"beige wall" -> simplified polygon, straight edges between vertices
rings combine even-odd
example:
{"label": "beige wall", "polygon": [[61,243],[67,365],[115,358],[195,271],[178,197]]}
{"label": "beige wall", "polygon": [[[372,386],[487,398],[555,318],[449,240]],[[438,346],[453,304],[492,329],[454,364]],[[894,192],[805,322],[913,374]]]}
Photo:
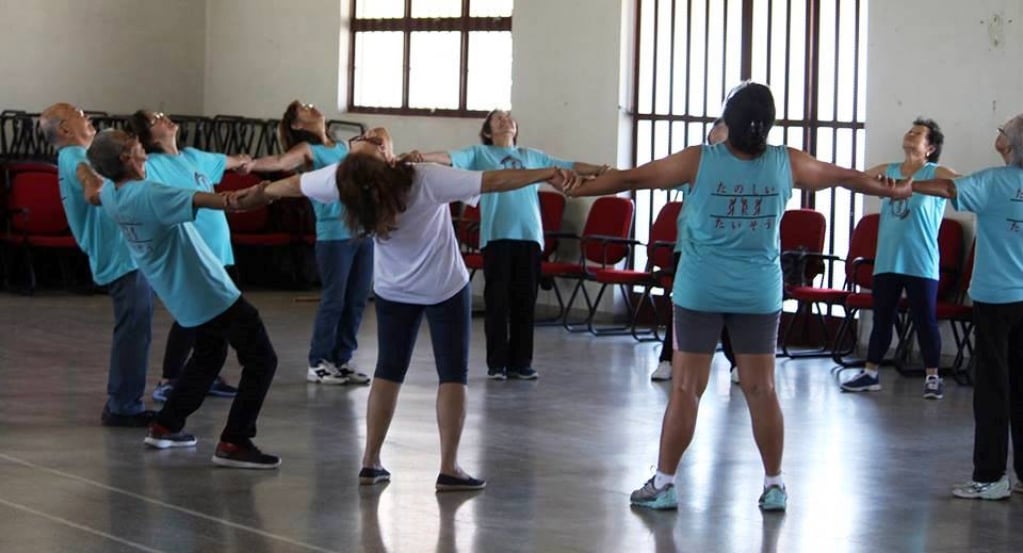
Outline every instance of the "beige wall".
{"label": "beige wall", "polygon": [[37,111],[56,101],[70,101],[83,107],[120,113],[133,108],[146,106],[159,110],[178,113],[200,113],[203,107],[203,69],[205,53],[205,0],[140,1],[136,0],[0,0],[0,108]]}

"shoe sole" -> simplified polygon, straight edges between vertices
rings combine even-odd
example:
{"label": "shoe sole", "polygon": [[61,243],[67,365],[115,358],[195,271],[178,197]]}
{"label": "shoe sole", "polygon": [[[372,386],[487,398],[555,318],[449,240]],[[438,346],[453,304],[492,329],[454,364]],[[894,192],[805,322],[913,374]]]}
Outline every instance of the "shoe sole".
{"label": "shoe sole", "polygon": [[761,511],[766,512],[783,512],[787,509],[787,505],[775,505],[771,506],[765,505],[760,505],[759,507]]}
{"label": "shoe sole", "polygon": [[375,476],[373,477],[359,477],[359,484],[362,486],[370,486],[390,482],[390,476]]}
{"label": "shoe sole", "polygon": [[320,384],[325,385],[344,385],[349,382],[347,379],[343,380],[330,380],[322,379],[315,377],[307,377],[306,381],[310,383]]}
{"label": "shoe sole", "polygon": [[472,491],[476,491],[485,489],[487,483],[476,486],[462,485],[447,485],[437,484],[435,488],[437,492],[449,492]]}
{"label": "shoe sole", "polygon": [[923,398],[925,399],[943,399],[943,394],[924,393]]}
{"label": "shoe sole", "polygon": [[197,445],[197,439],[189,441],[181,441],[163,440],[146,437],[144,440],[145,445],[155,449],[163,449],[178,448],[193,447]]}
{"label": "shoe sole", "polygon": [[678,503],[672,503],[646,502],[638,501],[630,501],[630,504],[635,507],[653,510],[678,510]]}
{"label": "shoe sole", "polygon": [[953,494],[956,498],[972,500],[981,500],[996,501],[1005,500],[1011,497],[1012,493],[1011,491],[1007,491],[1004,495],[999,495],[995,496],[982,494],[976,495],[959,494],[953,491]]}
{"label": "shoe sole", "polygon": [[500,381],[505,381],[509,378],[505,375],[492,375],[488,374],[487,377],[489,380]]}
{"label": "shoe sole", "polygon": [[874,385],[863,387],[859,387],[855,388],[851,387],[841,386],[841,390],[847,392],[851,392],[855,393],[862,392],[866,392],[881,391],[882,388],[880,384],[876,384],[878,385]]}
{"label": "shoe sole", "polygon": [[516,374],[510,374],[509,377],[510,379],[525,380],[537,380],[538,378],[538,374],[536,374],[529,376],[523,376]]}
{"label": "shoe sole", "polygon": [[651,376],[650,380],[654,382],[661,382],[670,381],[672,377],[655,377]]}
{"label": "shoe sole", "polygon": [[215,455],[212,459],[213,464],[224,467],[229,468],[260,470],[270,470],[278,468],[282,462],[279,460],[274,464],[265,464],[232,460],[219,457]]}

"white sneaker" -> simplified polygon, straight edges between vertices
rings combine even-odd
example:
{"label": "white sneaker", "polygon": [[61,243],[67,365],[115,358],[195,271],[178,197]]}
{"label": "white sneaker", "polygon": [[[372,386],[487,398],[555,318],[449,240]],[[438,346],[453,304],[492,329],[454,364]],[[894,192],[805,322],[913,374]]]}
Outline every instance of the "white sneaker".
{"label": "white sneaker", "polygon": [[1018,480],[1014,485],[1012,489],[1014,493],[1016,493],[1023,494],[1023,480]]}
{"label": "white sneaker", "polygon": [[318,365],[308,368],[306,381],[314,383],[329,385],[342,385],[348,383],[348,378],[340,373],[339,369],[331,363],[326,361],[321,361]]}
{"label": "white sneaker", "polygon": [[349,362],[347,362],[337,369],[337,375],[343,378],[345,378],[347,383],[356,384],[366,384],[370,382],[371,378],[366,374],[357,370],[355,366]]}
{"label": "white sneaker", "polygon": [[953,495],[959,498],[970,499],[999,500],[1008,498],[1012,492],[1010,482],[1007,476],[1003,475],[1001,479],[995,482],[981,483],[982,482],[971,481],[953,488]]}
{"label": "white sneaker", "polygon": [[652,381],[667,381],[672,379],[672,367],[670,361],[660,361],[657,367],[650,377]]}
{"label": "white sneaker", "polygon": [[733,384],[738,384],[740,383],[738,367],[733,365],[730,370],[730,379]]}

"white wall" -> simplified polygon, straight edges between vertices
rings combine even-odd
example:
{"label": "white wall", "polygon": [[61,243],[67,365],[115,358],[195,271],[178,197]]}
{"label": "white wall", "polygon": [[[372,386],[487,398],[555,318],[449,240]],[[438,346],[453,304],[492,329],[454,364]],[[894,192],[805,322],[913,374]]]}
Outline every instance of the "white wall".
{"label": "white wall", "polygon": [[[915,117],[921,115],[935,119],[941,125],[946,137],[941,162],[964,174],[1003,163],[993,148],[998,126],[1023,110],[1023,3],[1018,0],[973,0],[969,2],[922,0],[871,0],[869,20],[866,141],[867,165],[902,160],[901,139]],[[956,213],[949,208],[947,214],[966,223],[968,244],[973,236],[972,215]],[[864,206],[868,212],[877,212],[879,205],[877,199],[868,199]],[[951,334],[943,335],[946,354],[954,353]],[[861,342],[870,334],[869,317],[861,327]]]}
{"label": "white wall", "polygon": [[205,0],[141,1],[133,0],[0,0],[0,95],[0,108],[38,111],[57,101],[68,101],[86,108],[120,113],[142,106],[169,112],[199,113],[203,106],[203,71],[205,52]]}
{"label": "white wall", "polygon": [[[398,151],[460,148],[476,142],[481,120],[472,119],[344,114],[347,67],[347,43],[340,34],[347,27],[348,3],[335,0],[309,0],[299,3],[285,3],[274,0],[208,0],[205,112],[279,118],[288,102],[296,98],[315,103],[329,116],[389,127]],[[624,11],[620,0],[517,0],[513,26],[513,75],[512,108],[520,127],[519,143],[563,158],[613,164],[619,159],[619,128],[623,113],[619,105],[622,72],[621,39]],[[590,201],[570,199],[566,214],[566,230],[580,229]]]}

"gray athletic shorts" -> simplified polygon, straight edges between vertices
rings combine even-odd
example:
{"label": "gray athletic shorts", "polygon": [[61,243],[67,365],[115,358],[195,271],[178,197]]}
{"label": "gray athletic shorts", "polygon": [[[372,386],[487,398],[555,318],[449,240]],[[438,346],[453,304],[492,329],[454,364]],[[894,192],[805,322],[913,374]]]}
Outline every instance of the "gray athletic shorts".
{"label": "gray athletic shorts", "polygon": [[690,310],[676,305],[674,309],[674,349],[682,352],[711,354],[715,352],[723,327],[727,327],[734,351],[738,354],[775,354],[781,310],[767,314],[744,314],[707,312]]}

